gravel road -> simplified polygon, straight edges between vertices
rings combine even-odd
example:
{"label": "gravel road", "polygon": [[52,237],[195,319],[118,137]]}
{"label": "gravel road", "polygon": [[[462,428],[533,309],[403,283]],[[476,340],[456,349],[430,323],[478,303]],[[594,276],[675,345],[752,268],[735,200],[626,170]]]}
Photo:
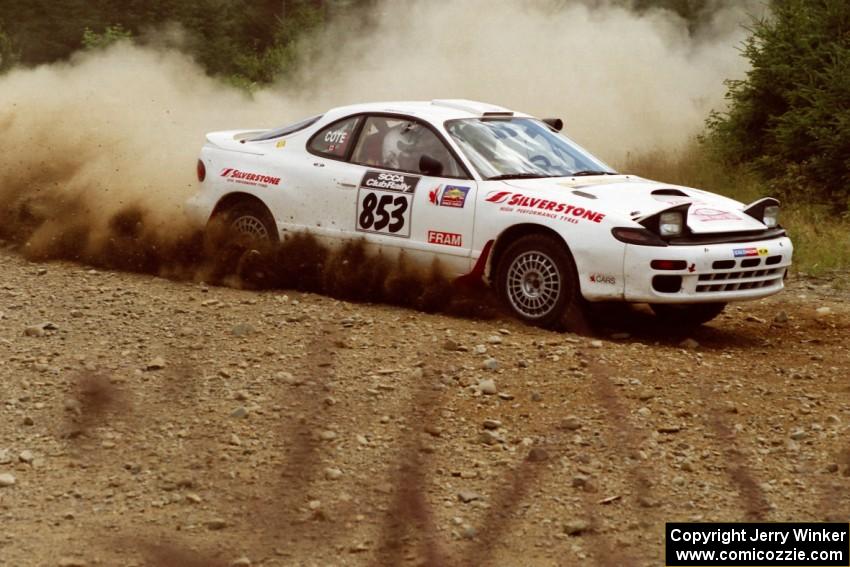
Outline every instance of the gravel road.
{"label": "gravel road", "polygon": [[93,269],[72,263],[35,264],[6,249],[0,256],[0,564],[13,566],[420,565],[662,565],[664,521],[850,520],[850,358],[847,347],[850,293],[839,285],[847,276],[822,279],[791,277],[787,291],[767,300],[733,306],[709,326],[685,335],[654,327],[647,311],[635,310],[597,338],[533,330],[509,319],[485,320],[432,315],[390,306],[340,302],[323,296],[282,291],[255,292]]}

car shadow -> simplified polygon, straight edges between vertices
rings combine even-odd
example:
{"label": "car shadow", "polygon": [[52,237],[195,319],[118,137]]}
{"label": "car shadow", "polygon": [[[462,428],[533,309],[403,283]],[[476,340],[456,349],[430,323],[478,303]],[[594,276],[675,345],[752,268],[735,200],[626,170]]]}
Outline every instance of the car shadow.
{"label": "car shadow", "polygon": [[715,350],[720,350],[732,347],[754,347],[763,346],[765,340],[756,330],[730,326],[721,318],[703,325],[695,326],[679,326],[673,327],[655,316],[647,304],[605,303],[590,306],[588,315],[595,336],[627,342],[658,343],[670,346],[696,346],[682,344],[690,339],[697,342],[699,347]]}

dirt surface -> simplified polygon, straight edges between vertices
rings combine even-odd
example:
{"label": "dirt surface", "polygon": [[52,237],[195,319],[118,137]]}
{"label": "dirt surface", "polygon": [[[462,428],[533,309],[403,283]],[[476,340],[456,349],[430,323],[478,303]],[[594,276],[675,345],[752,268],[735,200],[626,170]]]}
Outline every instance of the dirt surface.
{"label": "dirt surface", "polygon": [[242,291],[101,270],[66,263],[34,264],[7,250],[0,255],[0,564],[13,566],[418,565],[661,565],[665,521],[850,520],[850,356],[847,349],[850,294],[831,280],[791,278],[787,291],[767,300],[733,306],[711,324],[686,336],[653,326],[649,314],[638,310],[599,338],[545,332],[512,321],[453,318],[382,305],[352,304],[310,294]]}

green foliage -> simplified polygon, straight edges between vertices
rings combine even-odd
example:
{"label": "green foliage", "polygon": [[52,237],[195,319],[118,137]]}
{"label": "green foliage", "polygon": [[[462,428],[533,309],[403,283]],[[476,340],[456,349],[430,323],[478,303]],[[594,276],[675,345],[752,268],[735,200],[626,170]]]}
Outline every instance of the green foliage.
{"label": "green foliage", "polygon": [[324,23],[324,12],[316,8],[313,2],[299,1],[295,2],[289,1],[284,14],[276,17],[272,40],[268,46],[261,50],[252,50],[246,53],[238,53],[234,58],[234,63],[238,70],[237,77],[260,83],[269,83],[293,70],[298,57],[298,41],[301,36],[314,30]]}
{"label": "green foliage", "polygon": [[[165,25],[177,23],[186,33],[183,46],[210,74],[223,77],[233,83],[247,86],[269,82],[288,69],[297,58],[297,39],[324,21],[327,8],[337,6],[339,0],[192,0],[74,0],[0,0],[0,12],[5,22],[9,37],[20,52],[21,63],[28,65],[47,63],[67,58],[76,50],[99,48],[130,37],[141,44]],[[362,5],[364,0],[350,2],[353,9]]]}
{"label": "green foliage", "polygon": [[834,209],[847,210],[850,193],[850,4],[845,0],[773,0],[774,17],[754,22],[751,35],[744,47],[744,54],[753,65],[745,80],[729,81],[727,97],[730,104],[728,112],[712,114],[708,121],[709,135],[707,139],[722,158],[731,164],[750,164],[758,171],[773,179],[773,188],[785,197],[831,204]]}
{"label": "green foliage", "polygon": [[634,9],[641,11],[645,11],[653,9],[663,9],[675,12],[685,19],[691,22],[696,22],[702,18],[706,13],[710,12],[713,3],[709,0],[634,0],[633,5]]}
{"label": "green foliage", "polygon": [[5,34],[1,24],[0,27],[0,74],[13,66],[18,61],[18,55],[14,48],[11,39]]}
{"label": "green foliage", "polygon": [[126,41],[131,40],[133,36],[131,31],[125,30],[121,24],[113,26],[107,26],[102,33],[97,33],[88,28],[84,30],[82,41],[83,47],[88,50],[101,49],[120,41]]}

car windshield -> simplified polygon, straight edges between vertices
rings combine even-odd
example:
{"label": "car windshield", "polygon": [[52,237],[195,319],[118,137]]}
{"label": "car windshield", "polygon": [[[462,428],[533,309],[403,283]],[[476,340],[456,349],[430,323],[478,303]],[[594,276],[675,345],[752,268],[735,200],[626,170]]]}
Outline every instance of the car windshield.
{"label": "car windshield", "polygon": [[616,174],[614,170],[565,137],[555,132],[546,124],[538,120],[529,118],[495,119],[463,119],[447,121],[445,125],[448,132],[484,179],[558,177],[580,175],[599,175]]}

